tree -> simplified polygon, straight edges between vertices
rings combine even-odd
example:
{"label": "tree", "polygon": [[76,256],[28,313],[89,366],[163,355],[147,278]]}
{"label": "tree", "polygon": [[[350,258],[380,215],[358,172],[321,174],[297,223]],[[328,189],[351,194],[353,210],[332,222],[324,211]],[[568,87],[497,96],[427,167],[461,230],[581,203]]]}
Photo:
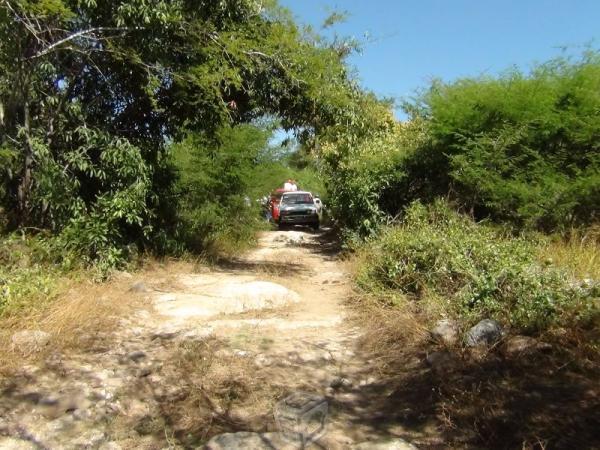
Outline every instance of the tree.
{"label": "tree", "polygon": [[166,155],[167,143],[181,139],[190,130],[210,136],[225,125],[248,122],[266,114],[279,116],[285,128],[296,128],[305,142],[338,120],[354,88],[340,52],[300,29],[274,1],[264,6],[252,0],[199,1],[127,0],[0,0],[0,156],[2,160],[3,202],[14,227],[48,228],[55,233],[66,233],[70,242],[79,241],[78,249],[91,249],[92,258],[108,242],[116,249],[129,242],[158,242],[153,233],[164,233],[169,224],[169,195],[176,177]]}

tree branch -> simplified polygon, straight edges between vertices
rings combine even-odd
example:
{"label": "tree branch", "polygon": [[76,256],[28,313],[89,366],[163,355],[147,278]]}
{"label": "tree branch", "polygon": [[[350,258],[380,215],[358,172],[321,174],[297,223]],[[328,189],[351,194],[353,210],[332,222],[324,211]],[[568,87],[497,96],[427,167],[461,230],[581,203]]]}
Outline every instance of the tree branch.
{"label": "tree branch", "polygon": [[27,59],[35,59],[45,55],[51,52],[60,46],[70,41],[79,37],[87,37],[87,35],[93,34],[98,32],[115,31],[128,31],[132,28],[120,27],[95,27],[88,29],[79,31],[72,34],[64,38],[57,41],[43,49]]}

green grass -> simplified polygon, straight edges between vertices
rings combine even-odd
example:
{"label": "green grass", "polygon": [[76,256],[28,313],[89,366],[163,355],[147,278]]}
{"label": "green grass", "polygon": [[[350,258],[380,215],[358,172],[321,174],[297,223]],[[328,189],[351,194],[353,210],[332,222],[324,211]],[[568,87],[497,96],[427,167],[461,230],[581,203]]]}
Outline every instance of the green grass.
{"label": "green grass", "polygon": [[[540,246],[547,245],[543,239],[539,241],[506,235],[496,227],[477,223],[455,212],[443,202],[439,201],[428,208],[418,203],[408,207],[403,223],[388,228],[359,250],[357,276],[358,285],[368,292],[392,292],[416,303],[420,310],[433,319],[448,315],[467,326],[485,318],[494,318],[516,330],[528,333],[538,333],[557,326],[588,326],[598,318],[598,288],[581,282],[564,265],[551,261],[539,262]],[[581,257],[581,247],[576,247],[566,253],[577,257]]]}

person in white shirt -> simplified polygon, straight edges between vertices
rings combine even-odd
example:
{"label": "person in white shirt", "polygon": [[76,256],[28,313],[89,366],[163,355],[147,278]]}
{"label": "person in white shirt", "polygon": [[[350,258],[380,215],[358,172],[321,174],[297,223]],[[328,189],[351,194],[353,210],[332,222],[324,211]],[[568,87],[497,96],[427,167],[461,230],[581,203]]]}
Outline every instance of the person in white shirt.
{"label": "person in white shirt", "polygon": [[284,184],[283,189],[286,191],[292,191],[294,190],[293,187],[294,186],[291,179],[288,179]]}
{"label": "person in white shirt", "polygon": [[297,185],[296,184],[295,180],[291,180],[291,190],[293,191],[297,191],[298,189]]}
{"label": "person in white shirt", "polygon": [[323,207],[323,205],[321,199],[317,197],[314,197],[314,203],[318,213],[321,214]]}

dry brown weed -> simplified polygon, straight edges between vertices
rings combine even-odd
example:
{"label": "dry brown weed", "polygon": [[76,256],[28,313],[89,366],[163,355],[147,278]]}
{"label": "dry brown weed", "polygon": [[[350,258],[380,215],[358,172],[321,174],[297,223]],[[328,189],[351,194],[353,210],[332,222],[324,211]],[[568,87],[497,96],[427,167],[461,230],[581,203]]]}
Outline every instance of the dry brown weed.
{"label": "dry brown weed", "polygon": [[[145,305],[144,296],[130,291],[131,279],[123,278],[100,283],[85,279],[73,279],[65,278],[61,280],[62,286],[58,295],[50,301],[35,305],[20,314],[16,313],[2,319],[2,331],[0,335],[0,375],[8,375],[22,365],[36,361],[50,353],[74,350],[85,351],[87,347],[92,346],[96,338],[109,335],[118,325],[121,317]],[[10,340],[14,333],[22,330],[39,330],[49,333],[51,337],[49,343],[41,350],[30,354],[24,349],[15,348]]]}
{"label": "dry brown weed", "polygon": [[[271,425],[272,419],[270,415],[275,402],[282,394],[281,388],[272,384],[267,372],[257,367],[251,358],[236,355],[221,341],[215,338],[208,338],[203,340],[182,342],[171,354],[163,369],[167,378],[177,380],[177,385],[181,390],[178,400],[166,399],[161,402],[161,409],[172,425],[176,437],[187,445],[197,445],[213,435],[223,432],[242,430],[265,430]],[[193,435],[193,442],[185,441]]]}

